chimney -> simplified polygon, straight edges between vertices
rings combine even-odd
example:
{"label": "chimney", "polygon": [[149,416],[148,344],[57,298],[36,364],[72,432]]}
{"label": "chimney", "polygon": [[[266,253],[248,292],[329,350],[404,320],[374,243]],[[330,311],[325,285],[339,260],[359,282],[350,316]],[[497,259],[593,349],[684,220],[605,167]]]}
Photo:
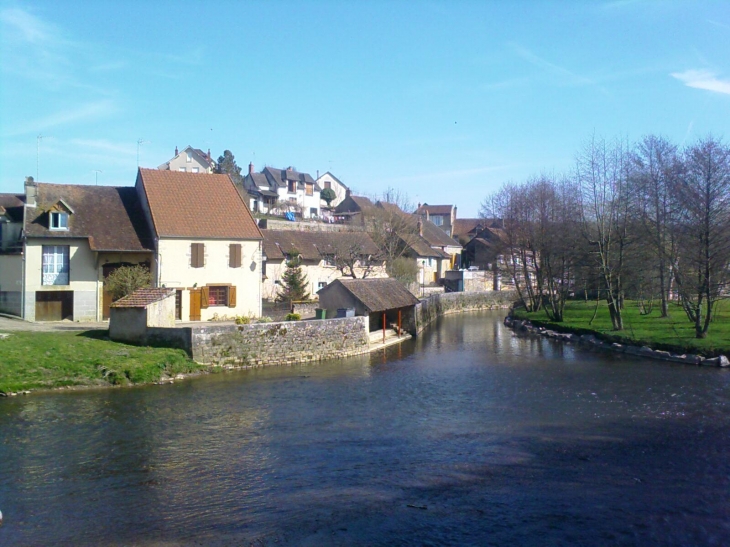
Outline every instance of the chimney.
{"label": "chimney", "polygon": [[418,218],[417,224],[419,236],[423,237],[423,225],[420,215]]}
{"label": "chimney", "polygon": [[211,160],[211,155],[210,150],[208,147],[207,154],[207,158],[210,162]]}
{"label": "chimney", "polygon": [[176,157],[179,153],[177,145],[175,148],[175,155]]}
{"label": "chimney", "polygon": [[32,176],[27,176],[25,179],[25,184],[24,184],[26,199],[26,205],[29,207],[36,207],[37,191],[37,186]]}
{"label": "chimney", "polygon": [[249,175],[253,175],[254,173],[254,164],[251,162],[250,161],[248,168],[249,166],[248,171]]}
{"label": "chimney", "polygon": [[417,209],[420,209],[421,208],[421,204],[422,203],[418,202],[417,207]]}

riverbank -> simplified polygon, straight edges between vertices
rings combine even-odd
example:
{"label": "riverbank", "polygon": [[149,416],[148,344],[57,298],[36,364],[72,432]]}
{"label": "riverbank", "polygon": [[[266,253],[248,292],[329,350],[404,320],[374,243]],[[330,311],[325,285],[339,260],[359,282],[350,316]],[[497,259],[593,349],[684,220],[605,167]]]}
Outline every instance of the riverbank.
{"label": "riverbank", "polygon": [[72,387],[108,387],[168,381],[178,375],[199,372],[207,368],[190,360],[185,352],[180,349],[141,347],[113,342],[107,339],[108,331],[95,330],[76,332],[12,332],[0,337],[0,394],[24,393],[30,390]]}
{"label": "riverbank", "polygon": [[689,323],[680,307],[673,304],[668,318],[661,318],[656,307],[651,313],[642,315],[635,302],[627,302],[623,314],[625,329],[620,332],[613,331],[605,304],[601,304],[595,314],[595,303],[572,301],[566,305],[564,322],[558,323],[547,320],[544,311],[529,313],[522,309],[513,309],[505,323],[516,330],[566,341],[584,343],[601,349],[684,363],[727,366],[727,357],[730,353],[730,306],[726,302],[719,306],[707,338],[695,339],[693,325]]}

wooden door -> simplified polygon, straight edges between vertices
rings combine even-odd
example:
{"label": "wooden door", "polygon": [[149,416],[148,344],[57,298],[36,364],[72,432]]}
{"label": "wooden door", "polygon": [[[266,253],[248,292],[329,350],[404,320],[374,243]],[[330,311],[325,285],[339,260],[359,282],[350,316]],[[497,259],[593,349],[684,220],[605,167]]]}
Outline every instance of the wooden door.
{"label": "wooden door", "polygon": [[202,292],[200,288],[190,289],[190,321],[201,321],[201,302]]}
{"label": "wooden door", "polygon": [[60,321],[66,319],[73,320],[73,291],[36,291],[35,321]]}

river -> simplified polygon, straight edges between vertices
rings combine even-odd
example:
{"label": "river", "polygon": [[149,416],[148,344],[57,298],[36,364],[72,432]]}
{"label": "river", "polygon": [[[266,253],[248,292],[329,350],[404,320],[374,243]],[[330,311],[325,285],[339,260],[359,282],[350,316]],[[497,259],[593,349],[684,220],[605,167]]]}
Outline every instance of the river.
{"label": "river", "polygon": [[209,375],[169,385],[87,391],[68,391],[0,399],[0,545],[142,545],[728,545],[730,541],[730,371],[601,354],[552,341],[517,336],[500,324],[504,313],[486,312],[445,317],[417,339],[368,356],[295,367],[275,367]]}

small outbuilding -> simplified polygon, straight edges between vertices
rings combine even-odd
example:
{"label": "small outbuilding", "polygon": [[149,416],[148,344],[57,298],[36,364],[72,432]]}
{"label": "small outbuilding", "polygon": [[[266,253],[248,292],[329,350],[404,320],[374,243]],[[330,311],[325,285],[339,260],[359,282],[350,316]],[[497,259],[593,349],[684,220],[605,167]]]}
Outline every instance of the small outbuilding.
{"label": "small outbuilding", "polygon": [[141,344],[147,339],[147,327],[175,327],[175,290],[168,288],[148,288],[146,289],[139,289],[111,304],[110,313],[109,335],[112,340],[130,343]]}
{"label": "small outbuilding", "polygon": [[334,281],[318,291],[320,307],[327,310],[327,317],[334,317],[338,315],[338,310],[347,309],[354,309],[356,316],[369,316],[369,328],[371,332],[395,327],[415,335],[416,331],[415,308],[419,301],[403,284],[395,279],[386,278],[347,279],[343,278]]}

